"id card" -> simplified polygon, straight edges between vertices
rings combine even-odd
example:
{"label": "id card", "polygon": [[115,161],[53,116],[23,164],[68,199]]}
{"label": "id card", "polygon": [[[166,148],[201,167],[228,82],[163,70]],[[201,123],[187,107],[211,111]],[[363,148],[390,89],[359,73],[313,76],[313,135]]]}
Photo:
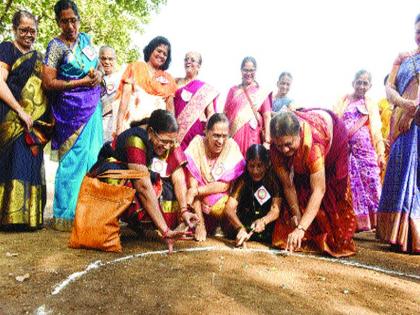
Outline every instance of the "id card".
{"label": "id card", "polygon": [[95,59],[96,55],[96,51],[90,46],[86,46],[82,51],[85,56],[91,61],[93,61]]}
{"label": "id card", "polygon": [[167,165],[167,163],[157,158],[153,158],[152,160],[151,169],[154,172],[160,174],[161,177],[166,177]]}
{"label": "id card", "polygon": [[193,94],[185,89],[184,88],[181,92],[181,96],[182,100],[186,101],[184,102],[189,102],[191,99],[192,95]]}
{"label": "id card", "polygon": [[258,123],[255,117],[253,118],[249,121],[249,123],[250,127],[255,130],[257,129],[258,125]]}
{"label": "id card", "polygon": [[265,204],[271,197],[270,193],[267,190],[264,186],[261,186],[255,193],[254,195],[257,200],[261,206],[262,205]]}
{"label": "id card", "polygon": [[215,181],[217,181],[221,178],[225,171],[225,167],[224,167],[223,163],[219,163],[215,165],[212,170],[211,173]]}

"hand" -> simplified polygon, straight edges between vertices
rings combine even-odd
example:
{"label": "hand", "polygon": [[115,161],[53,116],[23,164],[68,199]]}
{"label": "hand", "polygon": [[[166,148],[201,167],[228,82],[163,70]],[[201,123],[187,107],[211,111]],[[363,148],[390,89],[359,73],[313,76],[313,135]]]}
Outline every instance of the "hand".
{"label": "hand", "polygon": [[188,189],[186,198],[187,204],[191,206],[193,204],[194,200],[196,197],[198,193],[198,188],[196,187],[192,187]]}
{"label": "hand", "polygon": [[260,233],[264,231],[266,226],[266,225],[265,221],[261,218],[262,219],[258,219],[251,224],[251,229],[257,233]]}
{"label": "hand", "polygon": [[166,243],[167,243],[168,247],[168,254],[171,254],[173,251],[173,247],[176,240],[184,236],[187,233],[184,231],[174,231],[169,229],[165,234],[165,235],[163,238]]}
{"label": "hand", "polygon": [[195,236],[194,234],[195,239],[199,242],[205,241],[206,240],[206,236],[207,234],[206,229],[204,223],[199,223],[196,227],[195,232]]}
{"label": "hand", "polygon": [[249,240],[253,233],[254,232],[247,233],[244,227],[243,227],[241,228],[240,228],[237,234],[236,239],[236,246],[242,246],[246,243],[245,242]]}
{"label": "hand", "polygon": [[33,121],[32,117],[28,114],[22,109],[17,113],[17,114],[24,124],[24,128],[27,130],[29,130],[31,129],[33,125]]}
{"label": "hand", "polygon": [[291,221],[292,225],[296,228],[299,224],[300,218],[296,215],[295,215],[291,217]]}
{"label": "hand", "polygon": [[398,123],[398,127],[400,132],[403,133],[407,132],[410,128],[411,123],[413,116],[411,113],[407,112],[404,112]]}
{"label": "hand", "polygon": [[100,72],[95,70],[92,70],[94,71],[88,73],[82,80],[83,80],[83,86],[89,87],[93,87],[101,83],[102,79],[102,76]]}
{"label": "hand", "polygon": [[385,167],[385,159],[383,155],[381,153],[379,156],[378,154],[378,158],[377,160],[379,168],[382,169]]}
{"label": "hand", "polygon": [[196,214],[189,211],[187,211],[182,214],[182,218],[186,225],[187,225],[191,228],[192,228],[196,227],[199,222],[200,222],[199,218]]}
{"label": "hand", "polygon": [[305,233],[303,230],[299,229],[296,228],[293,232],[288,235],[286,250],[293,252],[295,250],[300,248],[301,247],[301,243]]}
{"label": "hand", "polygon": [[263,145],[268,151],[270,148],[270,143],[266,141],[263,143]]}

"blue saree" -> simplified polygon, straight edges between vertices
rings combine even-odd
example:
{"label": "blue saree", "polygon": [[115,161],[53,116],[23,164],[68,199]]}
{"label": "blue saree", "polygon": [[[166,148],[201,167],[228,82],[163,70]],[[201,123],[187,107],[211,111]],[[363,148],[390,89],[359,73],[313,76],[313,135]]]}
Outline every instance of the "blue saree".
{"label": "blue saree", "polygon": [[[61,91],[53,96],[51,101],[53,114],[56,122],[55,131],[52,138],[52,149],[58,150],[59,162],[55,182],[55,190],[53,207],[54,211],[54,229],[66,231],[70,230],[73,222],[78,195],[83,177],[96,161],[100,149],[102,145],[103,134],[102,127],[102,112],[100,100],[100,87],[78,87],[68,90]],[[53,39],[48,46],[44,64],[57,70],[57,78],[66,81],[81,79],[87,75],[91,69],[96,69],[98,62],[97,54],[92,55],[91,38],[86,34],[80,33],[76,42],[72,48],[68,48],[59,38]]]}

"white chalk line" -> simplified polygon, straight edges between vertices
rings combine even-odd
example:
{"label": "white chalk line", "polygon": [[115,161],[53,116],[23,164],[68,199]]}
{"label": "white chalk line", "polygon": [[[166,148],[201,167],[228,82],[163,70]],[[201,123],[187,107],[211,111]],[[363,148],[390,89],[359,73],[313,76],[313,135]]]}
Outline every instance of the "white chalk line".
{"label": "white chalk line", "polygon": [[[285,250],[267,249],[233,249],[228,247],[212,246],[206,247],[195,247],[176,250],[173,253],[192,252],[217,251],[237,251],[251,253],[263,253],[277,255],[292,256],[304,258],[304,257],[341,264],[343,265],[365,269],[380,272],[385,274],[405,277],[420,280],[420,275],[410,274],[393,270],[382,268],[378,266],[371,265],[360,263],[355,261],[325,257],[299,253],[291,253]],[[159,250],[157,251],[153,251],[129,255],[112,260],[107,262],[103,262],[99,260],[88,265],[85,270],[74,273],[70,275],[63,281],[54,287],[51,293],[52,295],[56,295],[71,283],[80,278],[92,270],[98,269],[104,266],[121,262],[136,258],[140,258],[153,255],[160,255],[167,254],[169,250]]]}

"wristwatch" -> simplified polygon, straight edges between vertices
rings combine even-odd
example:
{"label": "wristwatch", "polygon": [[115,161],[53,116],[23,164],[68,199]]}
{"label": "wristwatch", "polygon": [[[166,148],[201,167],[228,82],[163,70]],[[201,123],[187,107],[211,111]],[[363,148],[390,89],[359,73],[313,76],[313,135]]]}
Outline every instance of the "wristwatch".
{"label": "wristwatch", "polygon": [[306,230],[303,226],[299,224],[297,227],[298,230],[302,230],[302,231],[306,232]]}

